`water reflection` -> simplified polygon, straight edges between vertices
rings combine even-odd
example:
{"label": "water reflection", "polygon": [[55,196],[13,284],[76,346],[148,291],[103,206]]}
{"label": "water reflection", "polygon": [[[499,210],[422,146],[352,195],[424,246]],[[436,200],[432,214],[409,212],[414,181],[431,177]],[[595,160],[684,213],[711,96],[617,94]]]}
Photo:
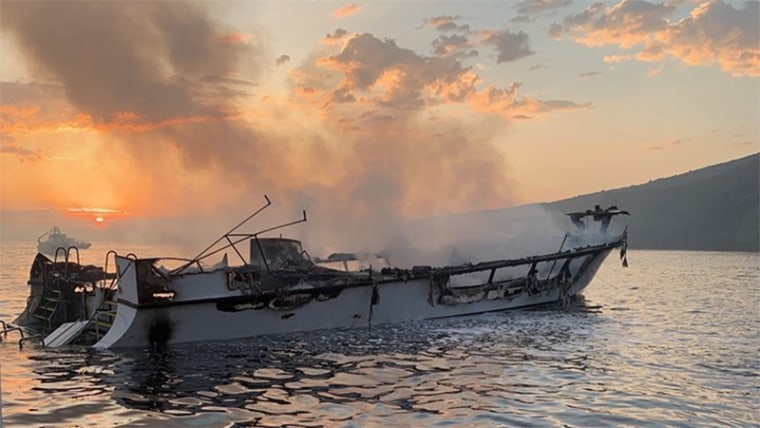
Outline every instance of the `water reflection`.
{"label": "water reflection", "polygon": [[[161,349],[132,349],[106,352],[79,348],[61,352],[47,350],[31,355],[38,384],[32,390],[72,400],[88,400],[104,393],[121,408],[170,416],[176,421],[186,417],[204,416],[203,423],[235,422],[238,426],[331,425],[346,423],[378,423],[390,415],[396,423],[473,423],[506,419],[511,406],[517,414],[542,401],[541,394],[555,394],[589,368],[587,355],[573,351],[590,331],[596,309],[579,300],[567,309],[552,308],[373,328],[369,330],[342,330],[253,339],[247,341],[192,344]],[[550,365],[563,373],[561,381],[534,376],[528,368],[533,364]],[[54,410],[46,420],[67,417]],[[26,416],[18,421],[32,422]]]}

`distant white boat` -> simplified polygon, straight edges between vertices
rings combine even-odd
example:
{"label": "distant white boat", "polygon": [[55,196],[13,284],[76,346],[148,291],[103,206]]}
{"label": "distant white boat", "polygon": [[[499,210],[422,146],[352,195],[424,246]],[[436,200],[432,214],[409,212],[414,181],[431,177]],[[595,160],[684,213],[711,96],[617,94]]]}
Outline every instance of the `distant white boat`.
{"label": "distant white boat", "polygon": [[38,237],[38,252],[46,254],[55,255],[57,249],[62,248],[67,251],[71,246],[79,249],[88,249],[91,245],[91,243],[86,241],[81,241],[66,235],[57,227],[53,227],[50,231]]}
{"label": "distant white boat", "polygon": [[[24,312],[13,324],[36,331],[45,346],[54,347],[77,344],[102,348],[151,346],[207,340],[232,340],[262,335],[350,327],[361,327],[412,320],[439,318],[513,309],[555,302],[566,302],[587,286],[606,257],[614,248],[621,248],[621,259],[626,266],[627,231],[611,235],[607,229],[613,217],[628,212],[612,207],[603,210],[598,206],[593,210],[568,214],[579,230],[565,235],[558,251],[515,259],[501,259],[441,266],[388,267],[350,270],[347,263],[359,260],[354,253],[336,253],[324,259],[312,258],[303,250],[299,241],[285,238],[261,238],[259,234],[304,221],[299,220],[251,234],[232,233],[259,210],[192,259],[180,259],[181,266],[173,270],[164,269],[162,262],[172,258],[139,258],[132,254],[121,256],[112,251],[116,272],[108,273],[108,255],[105,268],[51,260],[39,253],[29,274],[30,296]],[[201,265],[201,260],[231,247],[244,263],[239,266],[229,266],[226,259],[211,268]],[[250,256],[246,261],[235,244],[249,240]],[[225,240],[229,244],[212,252],[212,247]],[[594,222],[601,224],[598,230],[588,228]],[[328,266],[343,263],[343,270]]]}

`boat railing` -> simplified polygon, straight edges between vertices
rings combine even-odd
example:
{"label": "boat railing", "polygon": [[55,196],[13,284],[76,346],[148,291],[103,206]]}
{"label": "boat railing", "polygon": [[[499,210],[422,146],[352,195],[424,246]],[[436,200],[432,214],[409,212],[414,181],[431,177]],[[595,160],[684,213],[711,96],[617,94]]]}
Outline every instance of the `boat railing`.
{"label": "boat railing", "polygon": [[[199,259],[192,259],[177,257],[161,257],[160,259],[156,259],[157,262],[158,260],[165,261],[177,261],[182,262],[181,267],[184,267],[183,271],[187,271],[193,265],[197,266],[197,270],[200,272],[205,272],[204,268]],[[163,277],[168,278],[168,276],[176,274],[174,272],[176,269],[171,270],[163,267],[159,267],[154,269]]]}
{"label": "boat railing", "polygon": [[[236,245],[246,240],[252,239],[256,240],[257,246],[262,255],[267,270],[269,271],[270,267],[266,261],[258,237],[263,234],[307,221],[306,210],[302,211],[302,218],[274,226],[252,233],[234,233],[240,228],[272,204],[267,195],[264,195],[266,203],[213,242],[197,255],[181,266],[169,272],[169,275],[175,275],[182,272],[194,264],[198,263],[202,260],[231,248],[241,260],[244,265],[248,263],[239,250]],[[218,247],[224,240],[227,243]]]}
{"label": "boat railing", "polygon": [[628,216],[631,214],[627,211],[618,209],[617,205],[613,205],[603,210],[600,205],[595,205],[594,209],[590,210],[566,213],[570,218],[572,222],[578,229],[580,231],[585,233],[588,229],[588,225],[587,218],[600,223],[599,232],[603,234],[607,233],[607,231],[613,217],[619,215],[624,215]]}
{"label": "boat railing", "polygon": [[76,264],[80,266],[80,256],[79,249],[75,246],[70,246],[67,248],[63,246],[56,248],[54,256],[54,263],[58,263],[58,257],[59,253],[63,253],[63,260],[66,265],[68,265],[72,250],[75,252],[76,258]]}
{"label": "boat railing", "polygon": [[349,268],[349,262],[355,262],[361,266],[366,266],[366,262],[371,261],[377,261],[384,265],[384,268],[391,268],[393,267],[387,255],[382,252],[376,253],[364,253],[342,252],[334,253],[325,258],[321,258],[317,257],[313,259],[313,263],[324,266],[329,267],[334,264],[340,263],[344,271],[349,272],[353,270]]}
{"label": "boat railing", "polygon": [[[103,271],[103,276],[101,280],[101,287],[103,288],[114,289],[116,284],[118,280],[126,271],[127,267],[125,267],[125,270],[120,272],[118,269],[118,266],[115,262],[115,257],[119,254],[114,250],[110,250],[106,253]],[[115,272],[114,273],[115,275],[112,279],[110,284],[106,284],[108,277],[109,257],[114,259]]]}
{"label": "boat railing", "polygon": [[[560,246],[557,252],[561,252],[567,239],[570,235],[567,231],[564,236]],[[552,263],[548,276],[550,277],[556,264],[556,258]]]}
{"label": "boat railing", "polygon": [[57,247],[55,251],[54,258],[54,263],[58,263],[58,254],[61,253],[65,263],[69,262],[68,261],[68,256],[65,247]]}
{"label": "boat railing", "polygon": [[[232,247],[238,256],[245,265],[247,262],[235,245],[249,239],[254,239],[260,252],[266,268],[269,272],[271,268],[266,260],[263,249],[258,239],[259,235],[270,232],[293,225],[305,222],[307,221],[306,211],[302,210],[302,218],[275,226],[261,230],[255,233],[229,233],[224,236],[230,244],[204,255],[203,258],[205,258],[223,251],[228,248]],[[233,240],[230,238],[237,238]]]}
{"label": "boat railing", "polygon": [[69,246],[67,250],[67,259],[70,259],[72,250],[74,250],[74,252],[76,256],[76,264],[78,265],[82,264],[80,262],[80,256],[79,249],[75,246]]}
{"label": "boat railing", "polygon": [[20,339],[24,339],[24,331],[20,327],[14,326],[4,321],[0,320],[0,325],[1,329],[0,332],[0,342],[6,338],[8,334],[12,332],[16,332],[20,335]]}
{"label": "boat railing", "polygon": [[603,250],[615,248],[624,244],[626,240],[626,234],[624,233],[616,240],[603,244],[568,250],[543,255],[514,259],[489,261],[472,264],[468,264],[456,266],[450,266],[435,268],[430,268],[434,276],[458,275],[482,271],[490,271],[502,268],[511,267],[530,264],[535,265],[542,262],[547,262],[567,258],[577,258],[593,254]]}

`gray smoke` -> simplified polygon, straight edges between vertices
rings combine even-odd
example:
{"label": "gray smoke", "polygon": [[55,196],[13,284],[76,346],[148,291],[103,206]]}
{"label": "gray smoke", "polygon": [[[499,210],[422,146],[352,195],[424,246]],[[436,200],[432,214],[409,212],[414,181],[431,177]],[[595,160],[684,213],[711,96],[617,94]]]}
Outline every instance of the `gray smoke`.
{"label": "gray smoke", "polygon": [[[135,183],[130,196],[145,211],[178,218],[151,229],[125,219],[120,233],[197,242],[213,238],[257,206],[266,192],[279,204],[256,224],[263,226],[296,218],[302,208],[309,211],[310,223],[288,231],[309,240],[306,245],[317,252],[333,249],[362,250],[417,248],[419,244],[413,219],[442,214],[510,205],[511,184],[501,150],[492,141],[505,124],[502,119],[435,120],[428,111],[421,89],[427,82],[408,79],[392,99],[374,103],[376,108],[350,108],[349,97],[335,98],[351,88],[332,86],[334,103],[323,108],[326,124],[318,130],[306,124],[299,112],[260,102],[256,111],[267,111],[266,117],[255,117],[241,105],[255,99],[257,84],[267,77],[262,71],[273,63],[259,37],[238,35],[216,22],[204,3],[166,2],[34,2],[4,2],[1,17],[2,30],[13,37],[37,79],[62,85],[67,101],[116,138],[113,153],[128,153],[128,159],[105,155],[126,181]],[[369,67],[403,67],[420,78],[432,75],[449,85],[468,70],[452,59],[430,61],[410,51],[364,35],[367,48],[386,50],[380,58],[371,50],[358,53]],[[477,235],[474,228],[439,224],[433,234],[438,242],[463,234]],[[468,87],[448,93],[442,102],[458,102],[473,89]],[[346,79],[333,73],[330,85]],[[440,70],[423,69],[424,64],[440,65]],[[444,70],[455,70],[459,75],[449,77]]]}

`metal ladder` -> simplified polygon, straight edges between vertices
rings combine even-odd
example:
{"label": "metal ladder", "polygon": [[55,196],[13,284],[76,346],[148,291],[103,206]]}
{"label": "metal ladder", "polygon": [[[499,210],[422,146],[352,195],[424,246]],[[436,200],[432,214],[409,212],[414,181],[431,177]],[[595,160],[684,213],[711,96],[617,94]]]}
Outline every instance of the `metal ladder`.
{"label": "metal ladder", "polygon": [[40,303],[32,313],[32,317],[37,319],[45,323],[45,334],[53,330],[53,321],[59,309],[59,303],[65,303],[62,306],[65,310],[65,304],[68,301],[62,297],[62,292],[60,288],[60,282],[68,280],[68,273],[69,257],[72,249],[76,250],[77,264],[79,266],[79,253],[77,247],[70,247],[68,250],[60,246],[56,251],[53,263],[53,269],[57,265],[59,253],[63,253],[64,263],[64,267],[63,272],[56,272],[54,269],[51,276],[55,279],[51,282],[48,282],[48,275],[43,273],[43,292]]}
{"label": "metal ladder", "polygon": [[117,303],[106,297],[90,319],[89,323],[86,329],[84,330],[82,338],[83,344],[91,345],[99,341],[108,331],[112,325],[116,315],[116,307]]}
{"label": "metal ladder", "polygon": [[89,323],[76,342],[85,345],[91,345],[97,343],[108,331],[111,327],[116,317],[117,306],[117,302],[113,300],[116,289],[116,279],[107,284],[106,276],[107,276],[109,264],[109,258],[118,255],[115,251],[111,250],[106,253],[104,268],[104,277],[101,284],[102,289],[109,289],[110,291],[103,299],[101,303],[90,318]]}

